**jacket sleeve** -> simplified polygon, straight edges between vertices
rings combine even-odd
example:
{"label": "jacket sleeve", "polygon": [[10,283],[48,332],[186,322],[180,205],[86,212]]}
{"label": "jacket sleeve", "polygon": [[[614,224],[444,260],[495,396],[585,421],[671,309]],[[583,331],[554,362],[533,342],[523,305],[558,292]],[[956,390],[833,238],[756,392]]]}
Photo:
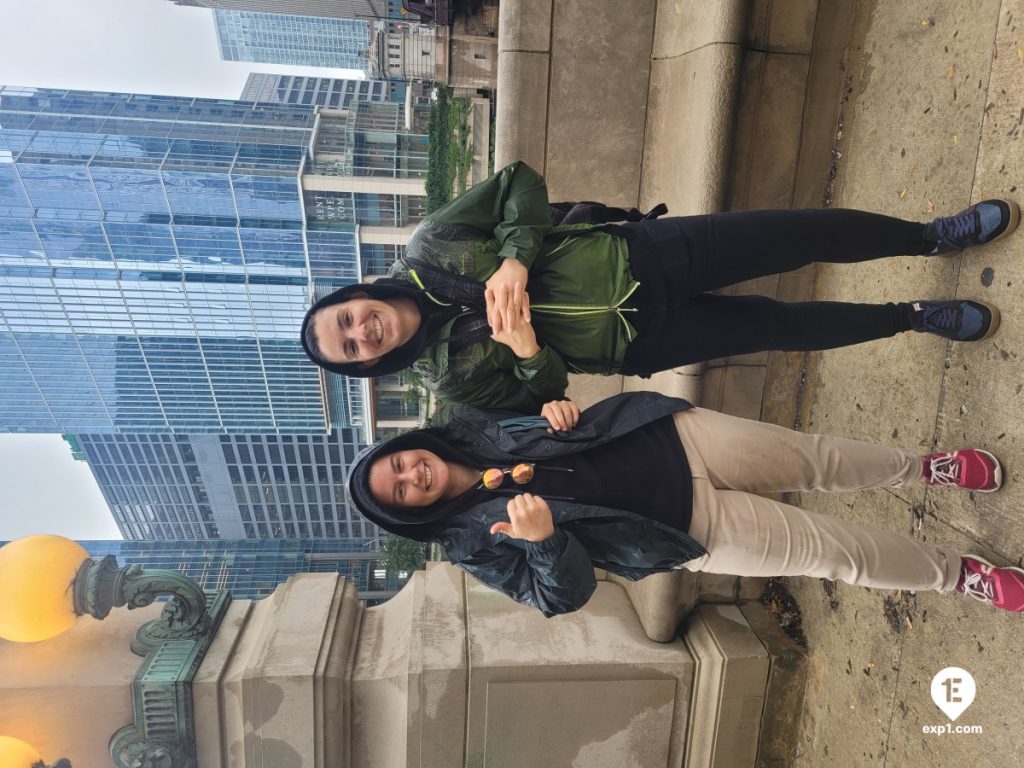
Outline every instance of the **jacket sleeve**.
{"label": "jacket sleeve", "polygon": [[494,547],[479,551],[455,563],[483,583],[507,595],[520,603],[537,608],[547,617],[572,612],[582,607],[590,598],[596,588],[594,567],[582,545],[570,534],[556,527],[555,533],[543,542],[525,542],[525,549],[506,542],[497,542]]}
{"label": "jacket sleeve", "polygon": [[462,384],[457,391],[446,395],[446,399],[484,409],[497,408],[522,414],[537,415],[545,403],[562,398],[568,385],[566,365],[560,356],[549,346],[543,346],[536,355],[525,359],[513,358],[513,367],[497,369],[492,368],[485,373]]}
{"label": "jacket sleeve", "polygon": [[520,160],[504,168],[431,214],[430,218],[440,223],[477,229],[499,242],[499,258],[516,258],[528,268],[532,266],[541,246],[545,232],[551,227],[551,221],[546,187],[541,176]]}

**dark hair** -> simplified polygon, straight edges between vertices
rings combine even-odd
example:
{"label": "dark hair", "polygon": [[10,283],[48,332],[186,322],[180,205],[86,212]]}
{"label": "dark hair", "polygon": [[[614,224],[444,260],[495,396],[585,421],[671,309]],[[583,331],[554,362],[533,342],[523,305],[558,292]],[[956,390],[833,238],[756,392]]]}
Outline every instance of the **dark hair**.
{"label": "dark hair", "polygon": [[317,336],[312,318],[316,313],[311,313],[310,322],[304,324],[302,341],[303,339],[304,348],[308,351],[308,355],[314,360],[324,358],[319,345],[319,340]]}

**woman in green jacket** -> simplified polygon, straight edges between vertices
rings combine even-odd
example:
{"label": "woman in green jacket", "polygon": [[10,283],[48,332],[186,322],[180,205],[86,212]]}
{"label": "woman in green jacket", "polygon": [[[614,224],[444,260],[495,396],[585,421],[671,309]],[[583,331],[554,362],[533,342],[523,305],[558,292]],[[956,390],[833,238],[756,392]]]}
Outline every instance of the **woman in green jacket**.
{"label": "woman in green jacket", "polygon": [[343,288],[318,301],[307,313],[300,336],[309,358],[325,369],[353,376],[379,376],[412,366],[443,400],[530,413],[565,393],[567,372],[642,375],[707,359],[766,350],[806,351],[833,348],[916,330],[966,342],[991,336],[998,324],[998,311],[985,303],[970,301],[925,301],[879,304],[824,302],[785,303],[758,296],[716,296],[709,291],[759,276],[795,269],[815,261],[854,262],[902,254],[939,255],[1000,239],[1016,228],[1020,211],[1012,201],[986,200],[957,215],[922,224],[853,210],[779,210],[740,212],[617,223],[553,226],[543,178],[522,162],[506,167],[423,220],[386,280]]}

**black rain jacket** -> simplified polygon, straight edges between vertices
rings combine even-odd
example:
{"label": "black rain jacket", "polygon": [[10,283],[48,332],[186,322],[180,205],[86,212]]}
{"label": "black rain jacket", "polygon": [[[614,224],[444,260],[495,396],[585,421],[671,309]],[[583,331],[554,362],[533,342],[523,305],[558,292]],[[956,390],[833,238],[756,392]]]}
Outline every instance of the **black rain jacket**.
{"label": "black rain jacket", "polygon": [[[518,492],[508,487],[482,502],[473,493],[420,509],[398,509],[376,502],[368,488],[369,469],[375,459],[402,450],[424,447],[447,461],[457,461],[472,467],[506,466],[586,451],[663,417],[693,407],[687,401],[650,392],[634,392],[611,397],[583,411],[577,427],[564,435],[547,433],[548,422],[540,417],[518,417],[502,420],[502,415],[463,407],[445,427],[411,432],[370,448],[357,458],[349,475],[348,490],[352,503],[364,516],[391,533],[422,542],[436,541],[443,546],[452,562],[485,583],[524,604],[538,608],[548,617],[582,608],[596,588],[594,566],[633,580],[673,569],[706,553],[703,547],[685,533],[629,511],[558,500],[548,500],[555,520],[555,533],[543,542],[529,542],[489,533],[494,522],[507,521],[507,494]],[[688,466],[668,466],[666,472],[689,472]]]}

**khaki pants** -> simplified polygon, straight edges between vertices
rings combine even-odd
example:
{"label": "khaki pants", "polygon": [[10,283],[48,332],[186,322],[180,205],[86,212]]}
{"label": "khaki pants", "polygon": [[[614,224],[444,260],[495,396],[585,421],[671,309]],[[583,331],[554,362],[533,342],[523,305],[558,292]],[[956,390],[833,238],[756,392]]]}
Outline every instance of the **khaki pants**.
{"label": "khaki pants", "polygon": [[922,476],[922,458],[897,449],[834,437],[807,434],[697,408],[675,414],[675,422],[693,473],[693,510],[689,534],[707,549],[707,555],[683,564],[686,570],[747,576],[813,576],[869,587],[947,591],[957,586],[961,555],[951,547],[933,545],[885,530],[870,528],[761,497],[755,493],[812,490],[839,491],[915,485]]}

